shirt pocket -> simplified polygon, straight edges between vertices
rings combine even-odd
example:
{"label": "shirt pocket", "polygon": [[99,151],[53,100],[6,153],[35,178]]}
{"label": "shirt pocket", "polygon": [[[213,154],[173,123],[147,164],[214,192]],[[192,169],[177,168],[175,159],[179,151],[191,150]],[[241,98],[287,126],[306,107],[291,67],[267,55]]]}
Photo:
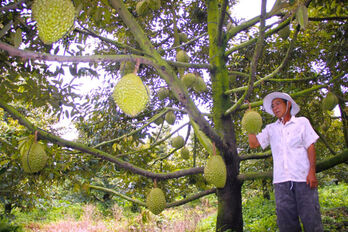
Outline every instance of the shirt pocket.
{"label": "shirt pocket", "polygon": [[288,145],[290,148],[294,148],[303,147],[303,137],[302,139],[303,132],[303,128],[292,128],[295,130],[289,131],[289,132],[287,136]]}

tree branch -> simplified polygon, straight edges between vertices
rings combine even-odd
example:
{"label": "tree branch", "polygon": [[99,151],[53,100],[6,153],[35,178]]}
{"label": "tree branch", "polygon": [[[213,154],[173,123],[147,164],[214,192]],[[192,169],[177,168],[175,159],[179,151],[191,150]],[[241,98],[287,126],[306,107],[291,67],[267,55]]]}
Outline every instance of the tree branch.
{"label": "tree branch", "polygon": [[4,11],[17,9],[21,4],[26,2],[29,0],[21,0],[16,3],[12,3],[6,6],[0,8],[0,11]]}
{"label": "tree branch", "polygon": [[146,203],[142,201],[126,196],[128,195],[123,194],[111,189],[99,186],[91,185],[89,183],[88,187],[93,189],[98,190],[109,193],[113,194],[122,198],[129,201],[142,206],[146,207]]}
{"label": "tree branch", "polygon": [[129,51],[133,53],[133,54],[142,55],[144,54],[144,52],[140,50],[138,50],[132,47],[127,45],[105,37],[99,35],[85,28],[84,30],[77,28],[75,28],[74,31],[84,34],[92,36],[92,37],[100,39],[100,40],[110,44],[114,45],[119,48],[128,50]]}
{"label": "tree branch", "polygon": [[329,16],[327,17],[309,17],[308,19],[311,21],[332,21],[330,20],[339,21],[347,21],[348,19],[348,17],[346,16]]}
{"label": "tree branch", "polygon": [[114,163],[119,167],[145,177],[161,180],[162,179],[172,179],[194,174],[203,173],[203,167],[201,167],[186,169],[169,173],[155,173],[148,171],[124,161],[98,149],[92,148],[84,144],[63,139],[39,128],[34,125],[14,108],[6,103],[0,98],[0,107],[9,113],[13,118],[18,120],[20,124],[24,126],[33,133],[37,131],[39,138],[47,140],[55,144],[62,146],[67,147],[78,150],[84,153],[87,153],[94,156]]}
{"label": "tree branch", "polygon": [[256,77],[256,71],[259,58],[263,49],[263,45],[265,36],[265,27],[266,7],[266,0],[262,0],[261,8],[260,27],[259,37],[256,46],[251,63],[249,80],[248,81],[248,85],[244,93],[236,103],[225,112],[225,115],[227,115],[239,109],[239,108],[244,101],[246,98],[247,100],[250,94],[251,96],[252,90],[253,92],[254,81]]}
{"label": "tree branch", "polygon": [[[167,203],[165,208],[169,208],[178,206],[183,205],[187,203],[208,195],[212,194],[216,192],[216,188],[214,188],[212,189],[200,192],[191,196],[185,198],[185,199],[169,203]],[[101,191],[110,193],[120,197],[124,199],[132,202],[139,205],[146,207],[146,203],[142,201],[132,198],[113,190],[108,188],[100,187],[102,186],[89,185],[90,188]]]}
{"label": "tree branch", "polygon": [[[321,89],[321,88],[325,88],[331,83],[345,75],[344,72],[343,74],[337,75],[337,76],[333,78],[325,84],[319,85],[314,85],[313,87],[297,92],[290,94],[291,97],[295,98],[299,96],[302,96],[308,93]],[[263,101],[261,100],[259,101],[258,101],[250,103],[250,106],[253,107],[257,107],[262,105],[263,103]],[[244,104],[239,108],[241,109],[245,109],[249,107],[249,104]]]}
{"label": "tree branch", "polygon": [[261,153],[255,153],[251,154],[243,155],[240,156],[240,160],[245,160],[258,159],[262,159],[270,157],[272,154],[271,150],[268,150],[268,151]]}
{"label": "tree branch", "polygon": [[28,59],[44,61],[69,62],[77,63],[82,62],[96,62],[94,63],[103,62],[112,62],[131,61],[135,62],[139,59],[141,63],[156,67],[156,65],[153,59],[147,57],[135,55],[102,55],[80,56],[65,56],[53,55],[46,53],[39,53],[26,50],[19,49],[6,43],[0,41],[0,49],[8,52],[10,56],[19,57],[24,59]]}
{"label": "tree branch", "polygon": [[[253,84],[254,87],[269,79],[273,77],[280,72],[280,71],[286,64],[290,56],[290,52],[291,52],[297,39],[298,30],[297,29],[293,39],[290,43],[289,47],[286,54],[283,59],[280,65],[271,73],[260,79]],[[248,90],[249,86],[243,86],[230,90],[226,91],[225,94],[230,94],[236,92]],[[230,109],[225,113],[232,112],[232,110]],[[249,79],[251,74],[249,75]]]}
{"label": "tree branch", "polygon": [[[344,163],[348,161],[348,149],[344,149],[340,154],[322,161],[318,162],[316,166],[316,172],[318,173],[329,169],[337,165]],[[238,178],[240,181],[252,180],[261,179],[267,179],[272,178],[272,174],[273,172],[271,169],[270,171],[264,172],[252,172],[238,175],[237,179]]]}

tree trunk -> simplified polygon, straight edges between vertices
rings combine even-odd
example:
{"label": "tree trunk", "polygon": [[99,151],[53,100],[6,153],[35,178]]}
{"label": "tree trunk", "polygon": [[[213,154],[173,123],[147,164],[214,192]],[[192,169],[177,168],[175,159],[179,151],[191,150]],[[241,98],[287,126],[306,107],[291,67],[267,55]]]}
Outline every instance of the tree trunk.
{"label": "tree trunk", "polygon": [[[235,178],[231,178],[230,172],[227,179],[226,186],[222,189],[218,189],[217,193],[218,199],[218,211],[216,227],[216,231],[219,232],[226,231],[226,230],[239,232],[243,231],[242,205],[242,197],[241,193],[242,183]],[[227,170],[230,170],[234,167],[227,167]]]}

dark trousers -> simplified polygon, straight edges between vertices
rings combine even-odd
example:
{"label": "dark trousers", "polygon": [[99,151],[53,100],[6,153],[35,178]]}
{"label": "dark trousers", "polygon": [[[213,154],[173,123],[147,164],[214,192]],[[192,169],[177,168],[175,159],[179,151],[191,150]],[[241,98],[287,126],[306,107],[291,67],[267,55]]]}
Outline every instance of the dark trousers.
{"label": "dark trousers", "polygon": [[289,181],[286,182],[274,184],[276,205],[277,222],[280,232],[297,232],[302,231],[299,219],[302,221],[303,227],[306,232],[322,232],[323,229],[320,212],[320,208],[318,198],[318,193],[317,189],[312,189],[304,182],[295,182]]}

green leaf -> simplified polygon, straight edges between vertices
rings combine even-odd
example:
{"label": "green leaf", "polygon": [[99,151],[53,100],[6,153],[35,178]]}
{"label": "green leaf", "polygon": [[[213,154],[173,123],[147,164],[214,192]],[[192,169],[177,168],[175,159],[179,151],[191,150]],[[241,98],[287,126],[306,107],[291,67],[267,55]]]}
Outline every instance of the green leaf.
{"label": "green leaf", "polygon": [[304,29],[305,29],[308,24],[308,9],[305,5],[301,4],[300,4],[297,9],[296,13],[296,17],[298,22],[303,30]]}

